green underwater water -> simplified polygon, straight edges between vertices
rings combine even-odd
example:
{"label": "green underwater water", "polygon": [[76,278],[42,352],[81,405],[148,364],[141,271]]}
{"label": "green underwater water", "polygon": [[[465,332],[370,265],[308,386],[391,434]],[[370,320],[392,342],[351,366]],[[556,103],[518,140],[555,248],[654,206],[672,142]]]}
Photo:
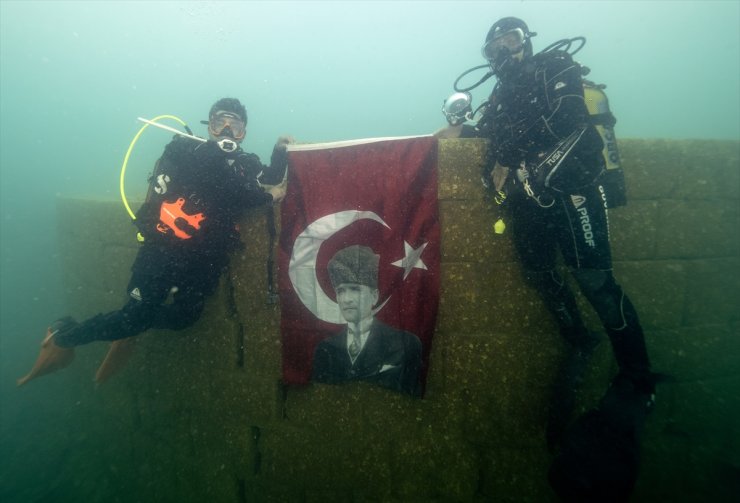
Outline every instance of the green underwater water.
{"label": "green underwater water", "polygon": [[[591,79],[606,83],[620,138],[740,140],[739,3],[731,2],[49,2],[1,0],[0,5],[0,443],[0,498],[4,501],[128,501],[126,483],[141,469],[128,464],[136,460],[154,475],[134,492],[164,502],[172,495],[156,489],[156,474],[174,460],[187,457],[175,430],[162,441],[171,447],[153,457],[121,455],[127,462],[116,464],[120,442],[104,443],[104,424],[132,421],[124,389],[119,407],[80,423],[80,410],[93,411],[104,400],[78,377],[72,380],[48,378],[18,392],[13,381],[31,365],[47,322],[66,312],[68,294],[61,280],[59,243],[70,237],[58,234],[57,197],[80,196],[117,201],[120,166],[129,143],[141,125],[135,119],[170,113],[185,119],[198,135],[203,133],[200,123],[211,103],[222,96],[240,97],[250,112],[250,125],[245,147],[267,161],[275,137],[286,132],[305,142],[430,133],[442,125],[441,104],[459,73],[482,62],[479,49],[490,24],[503,15],[522,16],[537,33],[535,50],[561,38],[582,35],[589,41],[577,59],[592,69]],[[170,135],[149,130],[136,145],[126,183],[131,197],[141,196],[149,170]],[[717,461],[707,482],[718,500],[728,500],[738,492],[738,443],[727,442],[728,456]],[[208,484],[225,486],[221,494],[254,497],[245,482],[214,471]],[[156,407],[181,411],[177,403],[185,398],[171,391]],[[702,456],[687,441],[676,462]],[[181,478],[196,477],[198,465],[182,467]],[[475,104],[484,99],[491,82],[474,91]],[[702,402],[673,404],[673,408],[701,409]],[[729,410],[708,408],[711,412],[738,416],[733,402]],[[698,166],[702,177],[712,178],[712,165]],[[248,430],[238,441],[250,445],[256,432]],[[218,468],[220,454],[215,452],[205,465]],[[129,448],[145,452],[147,447],[132,438]],[[736,386],[737,376],[722,376],[728,386]],[[712,220],[708,213],[697,218],[696,225]],[[188,483],[181,482],[179,495],[188,495]],[[78,467],[74,478],[62,466]],[[726,351],[733,356],[738,346],[730,344]],[[728,333],[738,337],[736,321]],[[694,385],[701,391],[711,386],[700,382]],[[321,500],[320,492],[305,497]]]}

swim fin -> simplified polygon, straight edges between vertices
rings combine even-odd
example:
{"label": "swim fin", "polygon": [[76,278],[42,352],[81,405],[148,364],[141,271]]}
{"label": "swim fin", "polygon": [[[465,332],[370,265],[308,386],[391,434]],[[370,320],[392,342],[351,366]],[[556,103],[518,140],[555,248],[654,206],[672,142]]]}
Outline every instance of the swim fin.
{"label": "swim fin", "polygon": [[548,475],[550,485],[563,501],[586,502],[628,502],[639,473],[640,441],[647,418],[653,408],[656,374],[647,374],[637,381],[621,373],[616,376],[596,409],[589,410],[580,416],[568,429],[561,449],[552,462]]}
{"label": "swim fin", "polygon": [[127,337],[129,338],[120,339],[112,342],[108,352],[105,358],[96,372],[95,381],[98,383],[103,383],[123,368],[128,362],[135,349],[136,341],[136,337]]}
{"label": "swim fin", "polygon": [[22,377],[17,380],[17,386],[22,386],[31,380],[44,375],[58,371],[70,365],[74,358],[74,349],[61,347],[55,343],[54,336],[61,331],[65,331],[70,329],[78,324],[71,318],[67,317],[56,321],[48,328],[46,335],[41,344],[40,354],[31,370],[26,376]]}

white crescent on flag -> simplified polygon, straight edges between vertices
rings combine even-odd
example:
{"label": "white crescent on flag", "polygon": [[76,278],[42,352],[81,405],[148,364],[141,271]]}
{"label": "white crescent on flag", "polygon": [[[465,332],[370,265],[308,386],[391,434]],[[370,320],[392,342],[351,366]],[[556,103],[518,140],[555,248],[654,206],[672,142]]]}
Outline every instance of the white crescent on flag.
{"label": "white crescent on flag", "polygon": [[[375,221],[390,229],[384,220],[375,213],[370,211],[347,210],[324,216],[311,223],[295,240],[289,264],[289,277],[293,287],[302,303],[318,318],[328,323],[341,324],[346,323],[340,312],[337,303],[328,297],[319,283],[316,273],[317,258],[321,245],[337,232],[360,220],[367,219]],[[382,305],[377,307],[375,311],[380,309]]]}

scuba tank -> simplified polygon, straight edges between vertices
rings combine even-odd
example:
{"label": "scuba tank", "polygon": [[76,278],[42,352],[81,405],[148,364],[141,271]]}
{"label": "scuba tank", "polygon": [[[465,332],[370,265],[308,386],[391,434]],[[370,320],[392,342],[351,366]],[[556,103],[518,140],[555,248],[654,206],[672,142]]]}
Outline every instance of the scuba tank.
{"label": "scuba tank", "polygon": [[584,97],[590,120],[603,140],[604,146],[602,153],[605,160],[606,170],[600,181],[605,189],[606,200],[608,209],[626,205],[626,187],[614,129],[616,119],[609,109],[608,99],[603,90],[606,86],[602,84],[598,85],[585,79],[583,81]]}

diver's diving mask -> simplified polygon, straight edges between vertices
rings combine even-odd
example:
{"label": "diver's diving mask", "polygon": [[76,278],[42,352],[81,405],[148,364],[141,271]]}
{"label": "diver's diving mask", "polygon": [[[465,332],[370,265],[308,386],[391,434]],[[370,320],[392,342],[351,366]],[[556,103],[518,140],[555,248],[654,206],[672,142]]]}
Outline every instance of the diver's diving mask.
{"label": "diver's diving mask", "polygon": [[501,57],[503,52],[509,55],[516,54],[523,50],[526,39],[524,31],[520,28],[515,28],[496,36],[485,44],[482,48],[481,52],[484,58],[493,64]]}
{"label": "diver's diving mask", "polygon": [[246,131],[246,126],[243,120],[238,116],[230,112],[219,111],[209,118],[208,127],[209,132],[212,136],[217,137],[228,136],[237,141],[241,141],[245,137]]}

